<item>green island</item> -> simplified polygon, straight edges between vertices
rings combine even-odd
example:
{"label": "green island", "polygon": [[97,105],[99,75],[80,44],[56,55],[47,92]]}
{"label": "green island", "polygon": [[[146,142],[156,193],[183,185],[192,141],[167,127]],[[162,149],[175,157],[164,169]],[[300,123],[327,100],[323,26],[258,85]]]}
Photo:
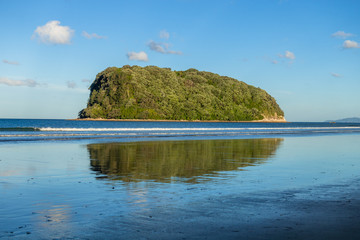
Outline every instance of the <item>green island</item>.
{"label": "green island", "polygon": [[274,98],[262,89],[247,84],[232,78],[208,72],[191,69],[184,71],[173,71],[169,68],[161,68],[154,66],[143,67],[126,65],[121,68],[110,67],[99,73],[90,87],[90,96],[86,108],[79,112],[79,119],[120,119],[167,120],[210,121],[285,121],[284,114]]}

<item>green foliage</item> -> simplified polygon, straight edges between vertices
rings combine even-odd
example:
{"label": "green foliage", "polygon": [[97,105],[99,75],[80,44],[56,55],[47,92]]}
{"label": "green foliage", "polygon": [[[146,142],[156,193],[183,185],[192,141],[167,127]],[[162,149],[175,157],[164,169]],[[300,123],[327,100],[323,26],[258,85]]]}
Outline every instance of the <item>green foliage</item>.
{"label": "green foliage", "polygon": [[264,118],[282,118],[284,114],[273,97],[261,89],[251,86],[232,78],[220,76],[209,72],[202,72],[195,69],[189,69],[185,71],[172,71],[168,68],[161,68],[154,66],[143,67],[126,65],[121,68],[111,67],[98,74],[90,87],[90,95],[87,107],[78,113],[80,118],[130,119],[154,119],[177,120],[212,120],[241,121],[260,120]]}
{"label": "green foliage", "polygon": [[261,164],[269,157],[273,155],[281,144],[283,140],[278,138],[271,138],[267,139],[232,139],[228,140],[164,141],[120,143],[92,144],[87,145],[87,147],[91,160],[90,164],[92,169],[103,174],[107,174],[109,178],[122,180],[126,182],[133,182],[144,180],[151,180],[161,182],[172,182],[174,177],[178,177],[186,179],[190,182],[196,182],[196,179],[203,175],[209,176],[224,171],[231,171],[245,168],[251,166]]}

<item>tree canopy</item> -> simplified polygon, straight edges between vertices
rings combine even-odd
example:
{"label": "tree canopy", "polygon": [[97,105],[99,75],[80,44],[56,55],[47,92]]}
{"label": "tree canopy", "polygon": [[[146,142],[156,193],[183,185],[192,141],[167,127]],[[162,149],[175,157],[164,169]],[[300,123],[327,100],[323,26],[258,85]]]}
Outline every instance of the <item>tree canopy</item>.
{"label": "tree canopy", "polygon": [[79,112],[79,118],[127,119],[182,120],[211,120],[234,121],[246,121],[268,119],[282,119],[284,114],[273,97],[263,90],[232,78],[208,72],[191,69],[184,71],[173,71],[168,68],[161,68],[154,66],[143,67],[126,65],[121,68],[111,67],[99,73],[90,87],[90,95],[87,107]]}

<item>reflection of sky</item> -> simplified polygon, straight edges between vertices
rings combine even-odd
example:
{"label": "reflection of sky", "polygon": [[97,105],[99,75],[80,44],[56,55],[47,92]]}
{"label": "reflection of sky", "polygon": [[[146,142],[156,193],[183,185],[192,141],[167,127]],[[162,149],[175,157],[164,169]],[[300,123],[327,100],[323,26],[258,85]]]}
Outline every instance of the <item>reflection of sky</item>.
{"label": "reflection of sky", "polygon": [[150,202],[149,201],[148,190],[145,188],[141,188],[143,189],[138,189],[135,191],[128,191],[128,195],[127,202],[133,205],[134,209],[138,209],[138,211],[142,212],[148,210],[152,207]]}
{"label": "reflection of sky", "polygon": [[22,177],[29,176],[44,176],[62,174],[68,172],[72,173],[78,171],[83,171],[89,162],[83,161],[79,161],[77,160],[86,158],[86,152],[81,151],[82,146],[75,144],[15,144],[17,145],[1,146],[0,160],[0,176],[18,176]]}
{"label": "reflection of sky", "polygon": [[38,206],[36,207],[42,209],[34,215],[33,213],[34,219],[31,221],[35,223],[34,226],[35,229],[42,229],[43,235],[43,239],[50,235],[54,238],[64,238],[70,232],[72,227],[71,223],[72,219],[71,220],[72,215],[71,211],[70,206],[66,205],[48,205],[46,204],[42,206]]}
{"label": "reflection of sky", "polygon": [[286,138],[282,147],[277,152],[274,161],[269,164],[259,166],[255,169],[249,168],[246,174],[239,174],[232,183],[237,181],[242,182],[243,188],[248,190],[255,189],[269,190],[276,189],[285,189],[289,187],[294,187],[299,188],[307,186],[325,184],[337,184],[352,178],[357,177],[360,169],[360,160],[359,135],[340,135],[332,137]]}
{"label": "reflection of sky", "polygon": [[10,170],[4,169],[6,170],[0,170],[0,176],[4,177],[9,176],[13,176],[22,174],[21,173],[21,171],[17,170]]}

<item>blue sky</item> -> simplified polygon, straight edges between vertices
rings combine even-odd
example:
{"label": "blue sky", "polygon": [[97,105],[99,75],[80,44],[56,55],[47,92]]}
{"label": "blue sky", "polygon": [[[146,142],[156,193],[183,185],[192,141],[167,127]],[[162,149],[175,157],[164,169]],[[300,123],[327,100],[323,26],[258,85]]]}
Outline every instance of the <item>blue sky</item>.
{"label": "blue sky", "polygon": [[76,118],[79,111],[86,106],[89,94],[88,87],[98,73],[108,67],[129,65],[169,67],[176,71],[191,68],[208,71],[235,78],[265,90],[275,97],[283,110],[288,121],[321,121],[355,116],[360,118],[360,1],[340,0],[336,1],[326,0],[257,0],[239,1],[235,0],[209,1],[193,0],[133,1],[32,1],[0,0],[0,118]]}

